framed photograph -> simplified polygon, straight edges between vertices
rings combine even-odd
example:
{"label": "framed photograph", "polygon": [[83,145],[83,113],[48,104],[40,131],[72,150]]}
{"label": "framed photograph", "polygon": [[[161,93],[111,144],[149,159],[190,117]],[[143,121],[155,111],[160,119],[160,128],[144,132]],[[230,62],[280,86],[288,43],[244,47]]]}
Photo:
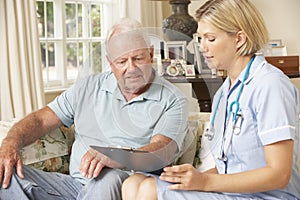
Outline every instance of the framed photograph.
{"label": "framed photograph", "polygon": [[195,70],[194,65],[185,65],[184,70],[185,68],[185,76],[189,77],[190,76],[195,76]]}
{"label": "framed photograph", "polygon": [[195,42],[200,43],[200,39],[201,39],[198,33],[194,33],[193,36],[194,43]]}
{"label": "framed photograph", "polygon": [[282,46],[282,40],[280,39],[274,39],[276,40],[271,40],[270,39],[269,44],[271,47],[275,47]]}
{"label": "framed photograph", "polygon": [[286,46],[273,46],[272,49],[272,56],[287,56],[287,50]]}
{"label": "framed photograph", "polygon": [[194,58],[195,62],[194,62],[199,74],[208,74],[210,73],[211,75],[211,70],[208,66],[205,60],[205,59],[199,50],[199,44],[198,42],[194,42],[193,44],[194,48],[194,54],[195,52]]}
{"label": "framed photograph", "polygon": [[172,59],[170,60],[181,59],[186,60],[187,55],[186,57],[187,52],[186,51],[186,41],[167,41],[166,43],[165,41],[165,46],[164,51],[165,49],[164,56],[165,54],[165,59]]}
{"label": "framed photograph", "polygon": [[153,68],[157,71],[159,75],[163,75],[163,71],[162,64],[161,55],[159,54],[154,54],[153,59],[153,65],[152,63]]}

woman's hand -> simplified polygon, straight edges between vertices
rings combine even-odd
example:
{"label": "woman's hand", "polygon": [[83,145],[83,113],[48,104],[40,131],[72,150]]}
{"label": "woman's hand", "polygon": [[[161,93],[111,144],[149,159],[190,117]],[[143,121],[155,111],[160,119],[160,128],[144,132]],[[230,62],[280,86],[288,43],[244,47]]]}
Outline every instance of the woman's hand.
{"label": "woman's hand", "polygon": [[189,164],[184,164],[182,165],[178,165],[164,168],[164,172],[160,175],[160,179],[169,182],[174,183],[176,183],[171,185],[167,188],[174,190],[201,190],[204,186],[206,178],[206,174],[200,172],[191,165]]}

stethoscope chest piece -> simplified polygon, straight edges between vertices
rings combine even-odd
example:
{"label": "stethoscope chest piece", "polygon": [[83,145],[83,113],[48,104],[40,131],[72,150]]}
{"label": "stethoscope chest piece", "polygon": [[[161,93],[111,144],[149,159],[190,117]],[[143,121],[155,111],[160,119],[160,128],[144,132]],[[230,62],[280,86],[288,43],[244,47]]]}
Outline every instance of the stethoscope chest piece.
{"label": "stethoscope chest piece", "polygon": [[215,132],[214,125],[213,127],[210,123],[209,127],[206,128],[204,132],[204,136],[208,138],[208,139],[210,142],[213,138],[215,134]]}
{"label": "stethoscope chest piece", "polygon": [[240,127],[234,127],[233,132],[233,134],[238,135],[239,135],[241,130]]}

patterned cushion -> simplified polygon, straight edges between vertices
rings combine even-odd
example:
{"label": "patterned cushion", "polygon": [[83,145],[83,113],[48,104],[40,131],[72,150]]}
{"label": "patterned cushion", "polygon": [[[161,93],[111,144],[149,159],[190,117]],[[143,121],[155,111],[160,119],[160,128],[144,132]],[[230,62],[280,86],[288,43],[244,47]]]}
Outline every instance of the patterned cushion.
{"label": "patterned cushion", "polygon": [[202,151],[203,147],[202,140],[203,142],[202,134],[206,124],[209,122],[210,117],[210,113],[200,112],[190,112],[189,115],[189,131],[186,138],[184,143],[186,147],[185,151],[184,152],[180,158],[176,161],[176,164],[178,164],[188,163],[192,164],[197,168],[203,167],[203,163],[202,161],[206,159],[207,155],[203,156],[199,153]]}
{"label": "patterned cushion", "polygon": [[[40,169],[47,171],[56,171],[64,173],[68,173],[69,163],[69,156],[71,144],[73,143],[74,139],[73,128],[67,129],[63,127],[53,131],[40,139],[36,140],[33,144],[27,146],[22,149],[22,159],[24,164],[33,166]],[[0,121],[0,143],[2,143],[2,139],[6,136],[8,131],[16,121],[16,120],[8,122]]]}

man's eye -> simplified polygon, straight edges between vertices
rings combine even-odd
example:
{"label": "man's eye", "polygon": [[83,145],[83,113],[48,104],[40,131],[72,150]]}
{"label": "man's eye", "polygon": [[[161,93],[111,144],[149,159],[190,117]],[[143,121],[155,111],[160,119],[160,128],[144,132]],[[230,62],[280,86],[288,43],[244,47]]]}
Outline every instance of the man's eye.
{"label": "man's eye", "polygon": [[122,65],[126,63],[126,61],[118,61],[116,62],[118,65]]}
{"label": "man's eye", "polygon": [[138,57],[133,60],[140,62],[144,60],[144,58],[142,57]]}

